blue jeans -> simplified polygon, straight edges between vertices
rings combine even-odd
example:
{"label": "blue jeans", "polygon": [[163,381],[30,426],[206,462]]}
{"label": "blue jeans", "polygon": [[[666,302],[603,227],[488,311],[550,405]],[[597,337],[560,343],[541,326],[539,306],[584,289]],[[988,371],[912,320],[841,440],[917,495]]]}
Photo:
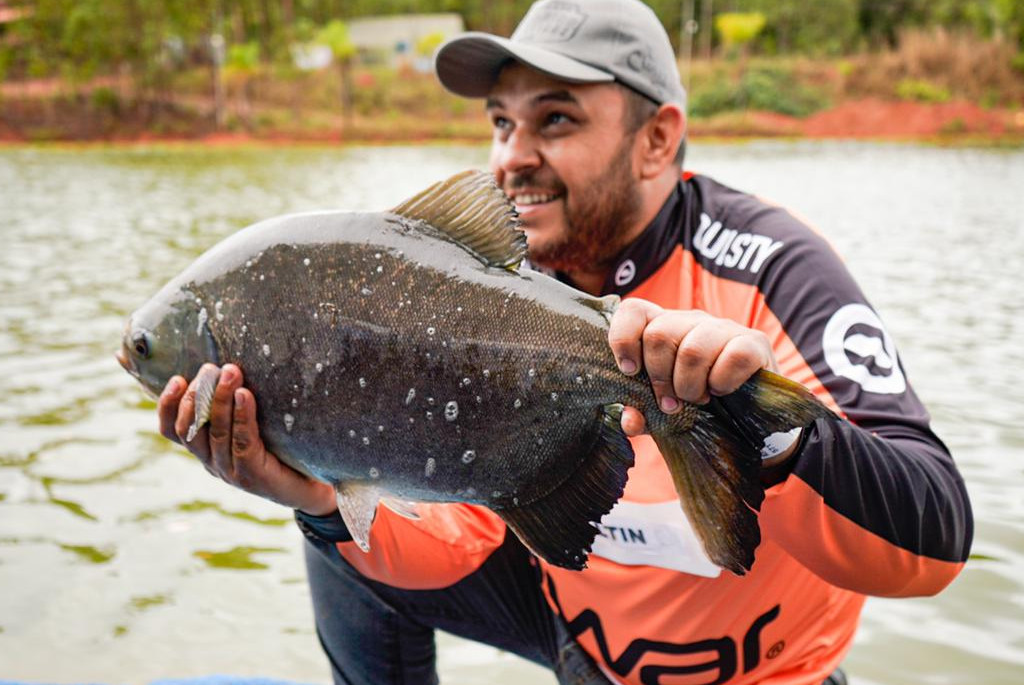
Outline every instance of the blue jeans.
{"label": "blue jeans", "polygon": [[[504,541],[478,570],[451,586],[437,590],[403,590],[365,578],[342,558],[333,543],[350,539],[339,516],[318,518],[301,515],[296,516],[306,537],[306,561],[318,637],[330,663],[335,685],[437,685],[435,628],[505,650],[553,670],[560,685],[612,685],[589,656],[573,639],[564,620],[552,611],[541,589],[541,570],[533,557],[512,533],[507,533]],[[846,685],[846,679],[839,670],[822,685]]]}

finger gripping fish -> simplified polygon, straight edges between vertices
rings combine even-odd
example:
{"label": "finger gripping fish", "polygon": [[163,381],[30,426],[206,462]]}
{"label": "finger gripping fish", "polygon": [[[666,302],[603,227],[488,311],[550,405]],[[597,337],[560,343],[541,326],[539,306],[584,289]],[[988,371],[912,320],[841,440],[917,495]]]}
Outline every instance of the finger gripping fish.
{"label": "finger gripping fish", "polygon": [[[238,363],[257,401],[260,432],[269,450],[300,472],[335,485],[341,513],[355,541],[366,551],[377,502],[464,502],[483,505],[496,512],[534,553],[556,566],[583,569],[600,520],[622,495],[634,453],[619,424],[623,405],[639,408],[667,463],[684,508],[712,561],[740,575],[751,567],[760,537],[756,512],[765,496],[759,479],[762,438],[832,414],[801,386],[763,371],[730,396],[668,416],[659,411],[646,375],[628,377],[618,371],[607,341],[608,323],[618,297],[593,298],[542,274],[518,270],[527,246],[513,207],[488,174],[468,171],[435,185],[391,211],[379,213],[319,212],[269,219],[234,234],[206,252],[132,315],[126,327],[119,357],[126,369],[154,394],[176,373],[192,379],[204,363]],[[216,373],[198,379],[196,432],[206,417]],[[415,516],[413,506],[394,504],[397,510]]]}

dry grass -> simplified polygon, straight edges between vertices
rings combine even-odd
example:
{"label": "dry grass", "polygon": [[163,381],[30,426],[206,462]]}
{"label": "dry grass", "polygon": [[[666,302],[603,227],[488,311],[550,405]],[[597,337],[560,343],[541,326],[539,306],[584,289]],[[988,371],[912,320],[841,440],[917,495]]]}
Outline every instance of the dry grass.
{"label": "dry grass", "polygon": [[947,93],[950,98],[969,100],[991,106],[1010,106],[1024,103],[1024,75],[1014,68],[1012,63],[1016,50],[1007,42],[980,39],[971,33],[955,33],[943,29],[925,30],[916,29],[902,32],[897,50],[859,55],[848,61],[842,85],[843,95],[850,97],[871,96],[885,98],[896,96],[912,97],[915,92]]}

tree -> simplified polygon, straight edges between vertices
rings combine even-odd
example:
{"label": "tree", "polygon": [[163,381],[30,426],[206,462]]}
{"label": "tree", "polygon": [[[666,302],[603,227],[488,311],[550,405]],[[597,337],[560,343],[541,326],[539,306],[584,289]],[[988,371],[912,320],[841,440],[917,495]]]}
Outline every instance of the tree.
{"label": "tree", "polygon": [[353,104],[351,69],[352,58],[357,54],[357,48],[351,40],[347,24],[339,19],[334,19],[321,29],[315,42],[328,47],[338,65],[341,79],[341,102],[343,121],[348,127],[351,123]]}

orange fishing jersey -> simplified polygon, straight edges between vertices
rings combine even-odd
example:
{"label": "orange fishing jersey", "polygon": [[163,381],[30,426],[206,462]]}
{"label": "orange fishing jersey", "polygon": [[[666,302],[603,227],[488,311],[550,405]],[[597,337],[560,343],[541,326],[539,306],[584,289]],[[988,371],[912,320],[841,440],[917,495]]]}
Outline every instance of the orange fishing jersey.
{"label": "orange fishing jersey", "polygon": [[[803,431],[789,471],[768,487],[760,516],[762,538],[752,570],[742,578],[717,568],[707,559],[682,511],[664,460],[647,436],[631,440],[636,456],[622,500],[601,522],[587,569],[577,572],[543,564],[545,594],[580,643],[615,681],[635,685],[800,684],[822,682],[838,665],[851,645],[865,595],[902,596],[933,594],[949,584],[966,561],[974,528],[964,484],[944,444],[930,431],[928,414],[908,383],[891,337],[827,242],[788,212],[701,176],[687,174],[646,231],[620,255],[605,284],[604,292],[644,298],[670,309],[698,309],[764,332],[771,342],[782,374],[803,384],[848,421],[819,420]],[[349,542],[337,543],[343,557],[368,578],[408,590],[444,588],[472,574],[505,539],[504,523],[487,509],[463,504],[419,505],[420,520],[409,520],[380,507],[372,529],[368,555]]]}

